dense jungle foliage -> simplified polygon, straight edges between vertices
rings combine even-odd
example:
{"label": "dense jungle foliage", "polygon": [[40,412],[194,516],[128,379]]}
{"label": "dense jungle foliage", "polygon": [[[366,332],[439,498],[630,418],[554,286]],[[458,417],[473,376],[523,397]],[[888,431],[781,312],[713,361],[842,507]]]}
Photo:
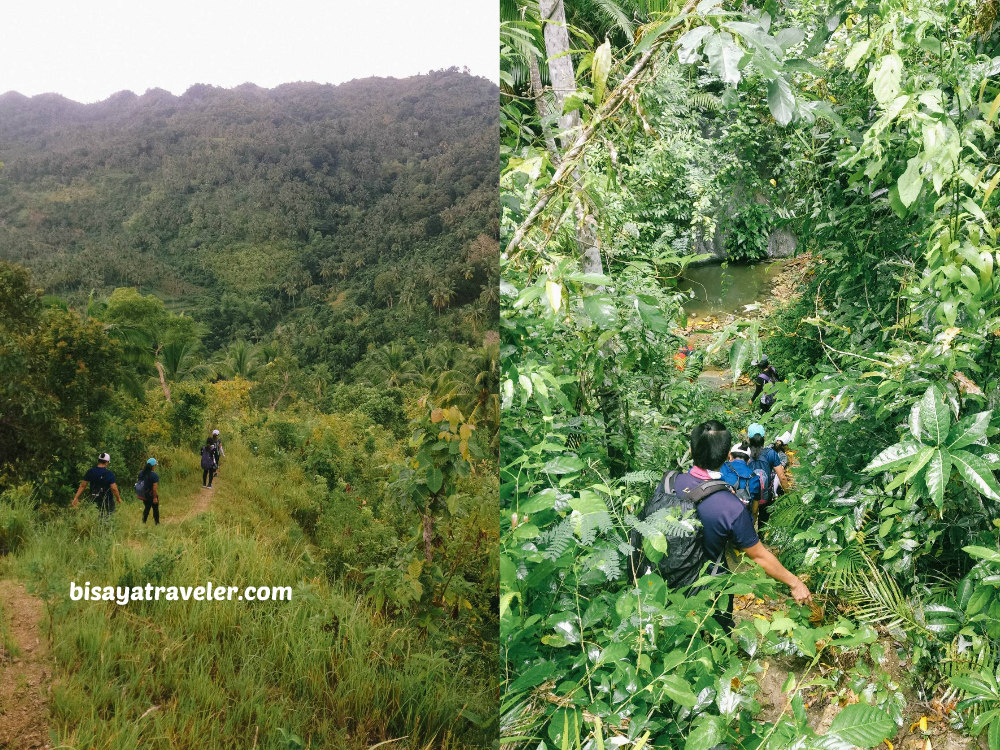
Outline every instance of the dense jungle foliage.
{"label": "dense jungle foliage", "polygon": [[[410,748],[488,747],[496,736],[497,532],[495,521],[499,419],[499,346],[497,333],[496,86],[451,70],[404,80],[365,80],[334,87],[295,83],[272,90],[193,88],[180,98],[154,91],[84,106],[53,96],[0,98],[0,569],[45,600],[49,616],[43,633],[56,645],[58,692],[49,730],[57,743],[91,747],[366,747],[379,741]],[[235,585],[291,585],[296,597],[267,607],[102,603],[83,610],[65,594],[69,581],[85,576],[98,585],[189,584],[207,574]],[[98,522],[94,507],[66,508],[81,478],[101,450],[109,452],[125,502],[110,526]],[[131,483],[149,455],[159,457],[163,526],[141,525]],[[227,454],[214,495],[199,488],[198,448],[213,427],[221,430]]]}
{"label": "dense jungle foliage", "polygon": [[[996,273],[1000,40],[995,2],[898,0],[633,2],[628,0],[513,0],[501,4],[501,295],[501,577],[502,743],[533,748],[838,748],[886,746],[955,747],[969,739],[937,740],[945,729],[977,737],[981,747],[1000,748],[1000,501],[997,403],[1000,392],[1000,304]],[[690,466],[687,437],[695,423],[717,417],[737,435],[760,419],[772,436],[794,426],[799,460],[795,489],[777,503],[763,538],[817,595],[818,611],[792,605],[741,619],[727,638],[711,616],[727,593],[784,600],[788,593],[750,565],[687,598],[649,575],[632,584],[626,571],[629,531],[638,527],[653,549],[690,520],[640,524],[635,517],[663,470]],[[702,238],[723,223],[736,224],[726,242],[751,259],[770,227],[785,226],[798,236],[813,265],[799,296],[762,319],[738,320],[719,333],[707,353],[726,352],[733,382],[762,351],[787,375],[774,409],[762,417],[747,406],[748,393],[700,386],[671,361],[686,323],[677,281]],[[792,665],[773,712],[763,713],[765,675],[777,660]],[[832,720],[816,721],[824,705],[834,709]]]}

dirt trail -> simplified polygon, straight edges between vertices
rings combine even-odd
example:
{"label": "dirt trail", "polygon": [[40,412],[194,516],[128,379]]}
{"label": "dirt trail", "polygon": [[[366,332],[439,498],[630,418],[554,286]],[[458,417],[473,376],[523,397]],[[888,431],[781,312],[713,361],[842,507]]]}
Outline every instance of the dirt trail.
{"label": "dirt trail", "polygon": [[17,650],[16,655],[8,652],[0,642],[0,750],[33,750],[50,748],[48,725],[49,684],[52,676],[52,668],[48,654],[48,645],[41,633],[41,622],[44,615],[44,604],[39,598],[29,595],[22,584],[11,580],[0,580],[0,601],[5,625]]}
{"label": "dirt trail", "polygon": [[214,500],[216,489],[205,489],[203,487],[195,497],[193,504],[180,514],[171,514],[169,511],[169,506],[165,506],[162,523],[167,524],[179,523],[205,512],[211,510]]}

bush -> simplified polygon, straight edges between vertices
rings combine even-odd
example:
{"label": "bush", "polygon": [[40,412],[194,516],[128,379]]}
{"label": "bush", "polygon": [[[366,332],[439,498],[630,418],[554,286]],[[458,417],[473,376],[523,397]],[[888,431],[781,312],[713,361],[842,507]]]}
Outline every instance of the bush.
{"label": "bush", "polygon": [[34,503],[31,487],[23,485],[19,487],[0,494],[0,555],[11,554],[21,548],[29,536],[32,528],[32,515]]}

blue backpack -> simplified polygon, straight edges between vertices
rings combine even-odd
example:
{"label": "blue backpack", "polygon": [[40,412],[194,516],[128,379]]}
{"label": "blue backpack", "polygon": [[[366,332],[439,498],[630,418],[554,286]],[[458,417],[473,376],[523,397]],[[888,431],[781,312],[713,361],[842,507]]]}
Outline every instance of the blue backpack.
{"label": "blue backpack", "polygon": [[762,470],[752,468],[742,460],[727,461],[721,468],[722,479],[732,486],[734,493],[746,504],[755,501],[761,502],[763,495],[762,491],[767,485],[766,475]]}

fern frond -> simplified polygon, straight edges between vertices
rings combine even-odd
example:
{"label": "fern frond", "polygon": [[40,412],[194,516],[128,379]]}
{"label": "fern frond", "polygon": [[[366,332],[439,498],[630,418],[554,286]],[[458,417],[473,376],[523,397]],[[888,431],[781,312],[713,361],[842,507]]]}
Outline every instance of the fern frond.
{"label": "fern frond", "polygon": [[621,477],[620,482],[626,485],[633,484],[654,484],[662,478],[659,473],[649,470],[641,470],[627,473]]}
{"label": "fern frond", "polygon": [[692,107],[707,110],[713,112],[721,111],[722,107],[722,100],[714,95],[706,92],[695,92],[687,98]]}

